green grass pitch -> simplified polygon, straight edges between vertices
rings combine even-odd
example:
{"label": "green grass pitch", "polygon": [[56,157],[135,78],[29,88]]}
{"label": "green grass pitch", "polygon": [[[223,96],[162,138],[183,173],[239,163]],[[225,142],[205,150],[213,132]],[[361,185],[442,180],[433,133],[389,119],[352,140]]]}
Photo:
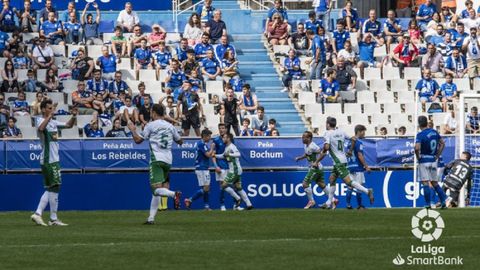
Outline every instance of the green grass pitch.
{"label": "green grass pitch", "polygon": [[[410,253],[411,245],[422,245],[411,233],[411,218],[419,209],[369,209],[365,211],[350,211],[342,209],[334,211],[319,210],[281,209],[236,212],[204,211],[170,211],[158,213],[155,226],[140,225],[146,219],[147,211],[111,211],[59,212],[60,218],[71,226],[65,227],[38,227],[29,220],[30,212],[0,212],[0,269],[195,269],[403,269],[455,269],[446,266],[395,266],[392,261],[398,253],[405,257]],[[454,257],[460,255],[463,259],[463,266],[457,269],[480,269],[480,209],[450,209],[440,212],[446,224],[441,238],[430,244],[447,247],[445,256]],[[43,218],[48,217],[48,211]]]}

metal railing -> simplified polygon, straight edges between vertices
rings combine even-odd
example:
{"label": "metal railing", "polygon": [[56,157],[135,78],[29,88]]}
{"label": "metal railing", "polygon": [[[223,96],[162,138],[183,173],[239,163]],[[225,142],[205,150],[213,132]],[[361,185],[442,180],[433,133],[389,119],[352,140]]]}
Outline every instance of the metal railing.
{"label": "metal railing", "polygon": [[274,4],[274,1],[272,0],[243,0],[245,8],[250,9],[256,9],[258,8],[260,10],[268,10],[269,8],[267,4],[267,3]]}
{"label": "metal railing", "polygon": [[188,11],[195,11],[196,7],[199,5],[204,3],[206,1],[202,0],[184,9],[182,9],[182,5],[183,6],[190,2],[190,0],[183,0],[185,1],[179,0],[172,0],[172,4],[173,16],[172,20],[173,19],[175,26],[175,32],[177,33],[179,32],[178,25],[178,16]]}

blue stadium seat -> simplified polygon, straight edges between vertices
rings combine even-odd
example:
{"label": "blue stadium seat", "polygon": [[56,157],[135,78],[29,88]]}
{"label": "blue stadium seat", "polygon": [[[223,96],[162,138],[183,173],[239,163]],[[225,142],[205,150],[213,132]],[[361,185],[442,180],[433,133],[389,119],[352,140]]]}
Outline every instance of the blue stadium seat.
{"label": "blue stadium seat", "polygon": [[409,18],[399,18],[401,27],[403,28],[401,29],[405,31],[408,30],[408,25],[411,19]]}
{"label": "blue stadium seat", "polygon": [[289,19],[288,22],[288,23],[291,27],[291,31],[294,32],[296,32],[297,28],[297,20],[293,19]]}
{"label": "blue stadium seat", "polygon": [[99,32],[102,33],[110,33],[114,32],[115,22],[112,20],[101,20],[99,26]]}

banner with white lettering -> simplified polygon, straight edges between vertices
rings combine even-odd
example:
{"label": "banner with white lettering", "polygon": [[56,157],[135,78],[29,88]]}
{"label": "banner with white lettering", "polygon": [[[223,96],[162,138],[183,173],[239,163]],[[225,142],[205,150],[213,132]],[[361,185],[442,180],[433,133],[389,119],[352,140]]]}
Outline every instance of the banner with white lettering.
{"label": "banner with white lettering", "polygon": [[137,144],[132,140],[125,139],[127,140],[83,140],[83,168],[86,169],[96,170],[127,169],[144,169],[148,168],[150,158],[149,151],[149,147],[147,142],[143,142],[142,144]]}
{"label": "banner with white lettering", "polygon": [[[141,10],[171,10],[172,6],[172,1],[167,0],[151,1],[142,1],[120,0],[95,0],[101,10],[115,10],[119,11],[124,9],[127,2],[131,2],[133,5],[133,9],[138,11]],[[53,6],[60,12],[66,10],[68,5],[69,1],[65,0],[63,1],[52,1]],[[45,0],[31,0],[32,8],[39,11],[45,7]],[[73,0],[76,4],[77,9],[81,12],[85,6],[87,2],[94,2],[94,0]],[[24,0],[13,0],[10,5],[19,8],[23,8],[23,4]],[[94,10],[91,6],[90,10]]]}

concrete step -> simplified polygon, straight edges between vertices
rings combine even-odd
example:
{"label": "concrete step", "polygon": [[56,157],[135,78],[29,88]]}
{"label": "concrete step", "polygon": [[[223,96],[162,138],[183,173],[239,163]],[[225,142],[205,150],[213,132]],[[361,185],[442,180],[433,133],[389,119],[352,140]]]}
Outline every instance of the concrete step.
{"label": "concrete step", "polygon": [[279,87],[277,88],[282,89],[282,84],[280,80],[276,81],[266,80],[268,81],[265,81],[256,79],[254,80],[246,80],[246,83],[249,83],[250,85],[255,87],[256,90],[258,86]]}
{"label": "concrete step", "polygon": [[236,47],[247,49],[263,49],[264,47],[263,43],[259,42],[249,41],[237,41],[231,43]]}

